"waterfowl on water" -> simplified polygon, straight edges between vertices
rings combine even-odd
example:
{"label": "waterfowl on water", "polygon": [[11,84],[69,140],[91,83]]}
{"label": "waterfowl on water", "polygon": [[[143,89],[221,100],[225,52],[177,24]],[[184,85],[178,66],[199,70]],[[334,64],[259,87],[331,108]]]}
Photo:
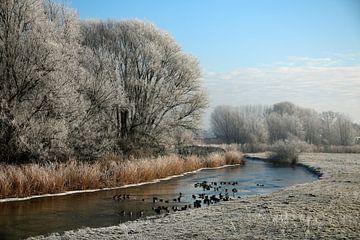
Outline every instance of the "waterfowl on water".
{"label": "waterfowl on water", "polygon": [[201,200],[195,200],[194,203],[194,208],[200,208],[201,206]]}
{"label": "waterfowl on water", "polygon": [[210,201],[211,202],[209,198],[207,197],[209,196],[205,196],[204,201],[203,199],[204,204],[210,205]]}
{"label": "waterfowl on water", "polygon": [[199,198],[204,199],[205,195],[206,194],[201,193],[200,195],[199,193]]}
{"label": "waterfowl on water", "polygon": [[212,195],[210,198],[210,200],[216,203],[218,203],[220,200],[220,198],[217,198],[216,195]]}
{"label": "waterfowl on water", "polygon": [[162,213],[161,212],[161,208],[159,205],[157,208],[153,207],[152,209],[158,214]]}
{"label": "waterfowl on water", "polygon": [[182,207],[181,208],[182,211],[187,210],[187,207],[189,206],[186,205]]}

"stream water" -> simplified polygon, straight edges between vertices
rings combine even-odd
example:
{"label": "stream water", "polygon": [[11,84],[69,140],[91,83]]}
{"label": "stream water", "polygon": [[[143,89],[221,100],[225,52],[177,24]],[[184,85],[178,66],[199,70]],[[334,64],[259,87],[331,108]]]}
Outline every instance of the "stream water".
{"label": "stream water", "polygon": [[[173,212],[172,208],[180,208],[190,204],[192,208],[194,202],[193,195],[199,199],[199,194],[216,195],[228,196],[233,199],[246,196],[263,194],[267,194],[291,185],[317,180],[317,176],[301,167],[295,167],[277,166],[261,161],[247,160],[245,166],[235,166],[216,169],[208,169],[178,177],[154,183],[120,189],[68,195],[39,198],[22,201],[0,203],[0,239],[21,239],[27,237],[85,227],[99,227],[115,225],[123,222],[158,214],[152,209],[161,206],[168,207],[170,212]],[[204,190],[202,186],[195,187],[195,183],[201,183],[205,181],[212,186],[209,190]],[[207,206],[202,199],[202,207]],[[180,202],[177,201],[181,194]],[[114,199],[114,195],[120,196]],[[168,211],[163,209],[162,213]]]}

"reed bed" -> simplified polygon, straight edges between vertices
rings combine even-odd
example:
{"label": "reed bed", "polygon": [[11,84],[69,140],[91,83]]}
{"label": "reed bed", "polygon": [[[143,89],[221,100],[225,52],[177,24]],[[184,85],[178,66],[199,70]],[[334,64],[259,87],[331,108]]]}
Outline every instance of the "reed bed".
{"label": "reed bed", "polygon": [[19,197],[24,197],[52,193],[59,193],[67,191],[93,189],[122,186],[128,184],[134,184],[144,182],[176,175],[206,167],[218,167],[223,165],[238,164],[242,164],[242,153],[235,151],[231,151],[224,153],[212,153],[207,158],[202,158],[195,156],[190,156],[182,157],[178,155],[160,156],[162,157],[147,159],[125,159],[115,156],[108,156],[98,161],[90,162],[84,162],[73,160],[64,163],[58,162],[52,162],[40,165],[35,163],[19,165],[0,165],[0,198]]}

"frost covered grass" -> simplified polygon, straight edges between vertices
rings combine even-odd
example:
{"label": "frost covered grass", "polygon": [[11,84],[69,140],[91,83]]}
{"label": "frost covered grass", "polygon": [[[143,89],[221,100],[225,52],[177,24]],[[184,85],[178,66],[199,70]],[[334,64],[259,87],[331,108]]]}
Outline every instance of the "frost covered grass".
{"label": "frost covered grass", "polygon": [[331,153],[360,153],[360,144],[356,144],[356,145],[345,146],[329,145],[319,145],[321,146],[312,145],[311,148],[312,152],[316,152]]}
{"label": "frost covered grass", "polygon": [[178,155],[161,156],[157,158],[135,159],[123,159],[117,156],[109,156],[94,162],[84,162],[73,160],[63,163],[54,163],[38,164],[34,163],[19,165],[0,165],[0,198],[17,197],[24,197],[52,193],[59,193],[67,191],[93,189],[122,186],[128,184],[134,184],[144,182],[176,175],[206,167],[218,167],[223,165],[238,164],[242,163],[242,154],[235,151],[231,151],[222,154],[218,153],[213,153],[205,158],[200,158],[196,156],[190,156],[182,157]]}

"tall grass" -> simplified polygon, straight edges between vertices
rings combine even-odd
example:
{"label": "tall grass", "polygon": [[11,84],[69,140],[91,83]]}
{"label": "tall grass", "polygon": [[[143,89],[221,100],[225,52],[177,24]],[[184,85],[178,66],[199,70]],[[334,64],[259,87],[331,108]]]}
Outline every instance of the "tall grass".
{"label": "tall grass", "polygon": [[107,187],[113,187],[144,182],[192,171],[205,167],[216,167],[231,164],[238,164],[242,163],[242,154],[233,150],[222,154],[218,153],[213,153],[205,158],[201,158],[194,156],[181,157],[177,155],[172,155],[149,159],[125,159],[115,156],[108,156],[98,161],[92,162],[84,162],[72,160],[64,163],[47,163],[42,165],[38,164],[10,165],[0,164],[0,198],[19,197],[51,193],[58,193],[66,191],[92,189],[97,189]]}

